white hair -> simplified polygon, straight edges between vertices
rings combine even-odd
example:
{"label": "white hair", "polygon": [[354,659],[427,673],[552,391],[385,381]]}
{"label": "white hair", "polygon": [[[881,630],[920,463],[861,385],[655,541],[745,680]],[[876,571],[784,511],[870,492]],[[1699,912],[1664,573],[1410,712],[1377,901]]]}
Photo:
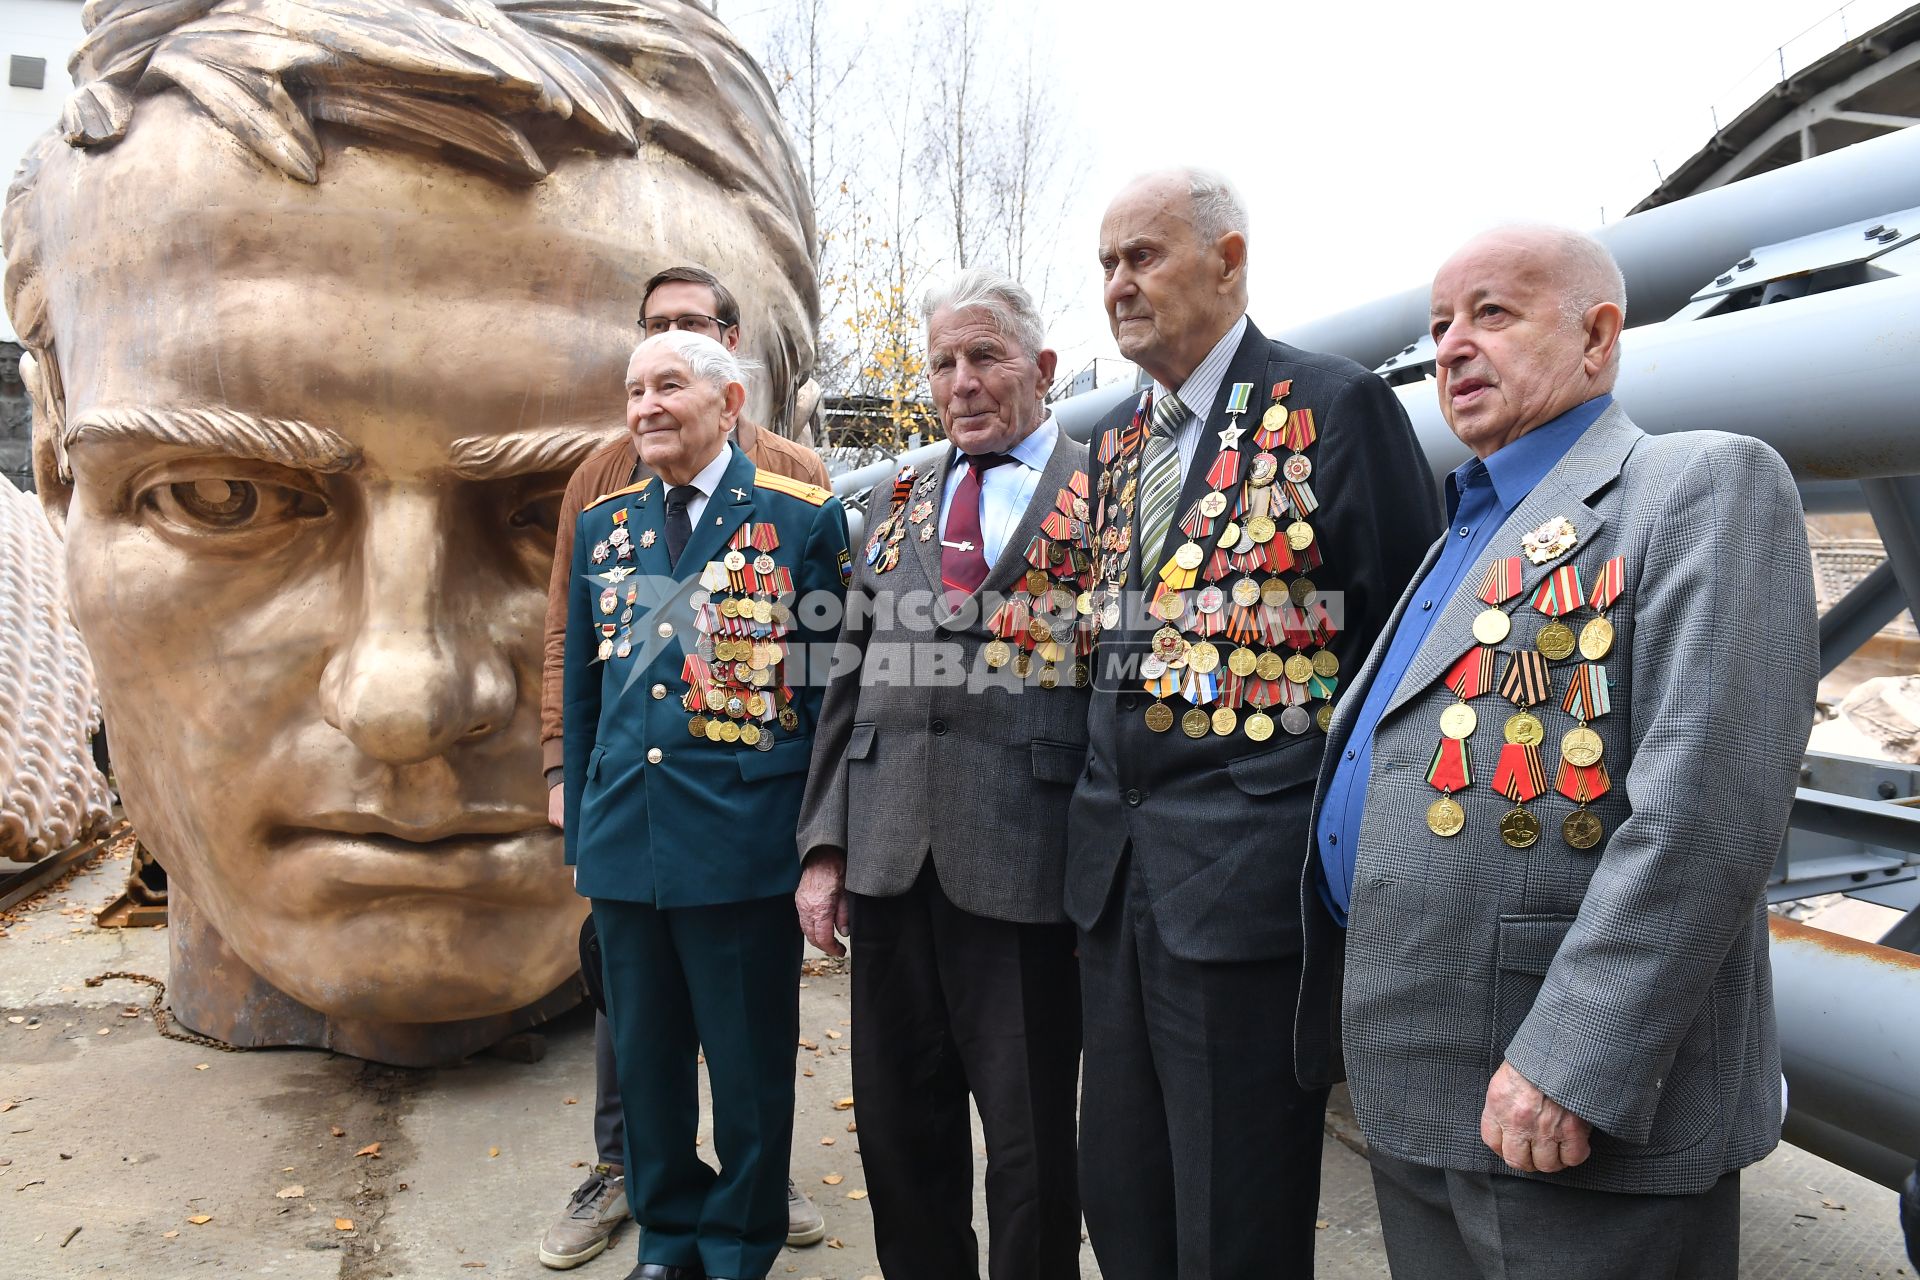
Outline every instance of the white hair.
{"label": "white hair", "polygon": [[707,335],[683,330],[670,330],[646,338],[636,346],[628,363],[629,377],[635,361],[649,348],[664,347],[684,360],[694,375],[723,391],[730,384],[738,384],[745,388],[748,373],[753,367],[753,362],[741,359],[719,342]]}
{"label": "white hair", "polygon": [[1214,171],[1197,168],[1188,168],[1178,171],[1185,179],[1191,206],[1191,217],[1196,236],[1202,244],[1211,244],[1231,231],[1247,239],[1249,231],[1248,218],[1244,204],[1235,188],[1225,176]]}
{"label": "white hair", "polygon": [[974,267],[963,271],[945,283],[929,291],[922,303],[922,318],[930,323],[937,312],[943,310],[953,313],[978,309],[987,313],[1002,336],[1014,342],[1031,358],[1037,358],[1045,343],[1044,325],[1030,293],[1013,278],[990,268]]}

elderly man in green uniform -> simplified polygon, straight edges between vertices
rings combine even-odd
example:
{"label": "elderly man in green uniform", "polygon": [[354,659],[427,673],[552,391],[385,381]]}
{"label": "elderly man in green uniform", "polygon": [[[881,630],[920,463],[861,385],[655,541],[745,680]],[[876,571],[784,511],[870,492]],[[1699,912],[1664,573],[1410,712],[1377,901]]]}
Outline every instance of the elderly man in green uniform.
{"label": "elderly man in green uniform", "polygon": [[[592,900],[628,1133],[627,1192],[641,1235],[635,1280],[763,1280],[785,1240],[801,941],[790,900],[798,879],[797,823],[821,693],[809,667],[827,665],[849,563],[845,514],[827,490],[760,471],[728,438],[747,395],[740,363],[712,338],[676,331],[649,338],[636,349],[627,374],[627,425],[652,476],[587,506],[576,525],[564,668],[565,842],[578,891]],[[717,1172],[697,1154],[697,1064],[703,1052],[712,1089]]]}

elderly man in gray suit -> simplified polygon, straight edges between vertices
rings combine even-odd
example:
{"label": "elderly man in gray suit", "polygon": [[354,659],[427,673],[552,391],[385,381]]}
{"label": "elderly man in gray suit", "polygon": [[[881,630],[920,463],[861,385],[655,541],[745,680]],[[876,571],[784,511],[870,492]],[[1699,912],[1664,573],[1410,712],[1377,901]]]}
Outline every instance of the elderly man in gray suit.
{"label": "elderly man in gray suit", "polygon": [[1774,1148],[1782,1121],[1779,1060],[1771,997],[1764,884],[1782,840],[1811,719],[1817,675],[1814,594],[1801,510],[1787,467],[1763,443],[1715,432],[1644,435],[1611,398],[1626,303],[1621,275],[1602,245],[1579,233],[1539,227],[1498,230],[1468,243],[1435,276],[1430,311],[1443,416],[1475,455],[1447,479],[1450,519],[1333,721],[1301,901],[1308,944],[1297,1048],[1303,1078],[1324,1083],[1344,1065],[1370,1150],[1388,1254],[1394,1276],[1712,1280],[1737,1274],[1740,1170]]}
{"label": "elderly man in gray suit", "polygon": [[841,645],[861,656],[838,673],[826,693],[799,838],[805,861],[796,903],[807,938],[834,955],[849,922],[853,960],[853,1071],[861,1145],[882,1270],[910,1280],[973,1280],[976,1275],[969,1092],[979,1109],[986,1137],[990,1276],[995,1280],[1077,1280],[1080,1227],[1074,1122],[1081,1019],[1073,934],[1062,909],[1067,807],[1086,755],[1088,675],[1079,605],[1091,582],[1085,454],[1051,419],[1043,402],[1056,366],[1031,297],[1015,280],[976,268],[926,299],[931,393],[953,448],[921,474],[908,466],[876,489],[867,505],[870,532],[855,565]]}

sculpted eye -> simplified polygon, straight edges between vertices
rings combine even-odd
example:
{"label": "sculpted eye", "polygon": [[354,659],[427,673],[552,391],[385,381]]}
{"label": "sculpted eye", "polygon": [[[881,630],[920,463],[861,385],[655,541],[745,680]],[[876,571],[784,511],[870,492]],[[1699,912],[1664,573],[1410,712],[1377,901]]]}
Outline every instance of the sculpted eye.
{"label": "sculpted eye", "polygon": [[159,519],[184,533],[215,534],[246,532],[296,520],[313,519],[326,515],[328,505],[316,494],[289,486],[231,477],[210,477],[159,484],[147,491],[143,502]]}
{"label": "sculpted eye", "polygon": [[562,495],[558,490],[533,497],[515,509],[509,518],[510,525],[515,528],[551,533],[557,529]]}

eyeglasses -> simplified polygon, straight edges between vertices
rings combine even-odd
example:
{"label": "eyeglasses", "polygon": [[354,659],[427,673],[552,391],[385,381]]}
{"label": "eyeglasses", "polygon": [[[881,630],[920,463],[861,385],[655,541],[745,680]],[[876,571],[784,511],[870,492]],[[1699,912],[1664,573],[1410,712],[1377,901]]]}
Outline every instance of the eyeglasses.
{"label": "eyeglasses", "polygon": [[717,317],[695,313],[672,317],[660,317],[642,318],[640,324],[647,336],[657,336],[671,329],[712,335],[716,336],[731,326]]}

